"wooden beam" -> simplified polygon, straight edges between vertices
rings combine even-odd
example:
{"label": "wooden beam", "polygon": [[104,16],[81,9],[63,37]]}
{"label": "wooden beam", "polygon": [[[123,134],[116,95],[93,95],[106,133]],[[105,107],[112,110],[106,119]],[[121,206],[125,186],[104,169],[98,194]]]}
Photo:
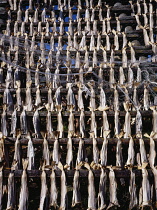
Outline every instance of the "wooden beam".
{"label": "wooden beam", "polygon": [[[10,137],[6,137],[5,140],[5,144],[8,145],[13,145],[15,143],[16,139],[17,138]],[[43,139],[40,139],[32,138],[32,141],[34,145],[39,145],[43,144]],[[106,138],[108,139],[108,143],[109,145],[113,145],[117,144],[117,138]],[[93,144],[93,140],[90,138],[83,138],[85,144],[87,145],[91,145]],[[68,138],[59,138],[59,143],[65,145],[67,144]],[[28,139],[22,137],[20,140],[20,143],[23,145],[27,145],[28,143]],[[73,144],[78,145],[80,140],[80,138],[76,137],[77,138],[72,138],[72,140]],[[129,138],[126,139],[122,138],[121,139],[123,145],[128,145],[129,143]],[[49,145],[53,145],[55,141],[56,140],[52,138],[50,139],[48,138],[47,140]],[[103,144],[103,138],[96,138],[97,142],[99,145]],[[143,138],[145,144],[149,144],[150,142],[151,141],[147,138]],[[139,143],[139,139],[135,138],[134,139],[134,143],[138,145]],[[154,139],[155,143],[157,143],[157,139]]]}
{"label": "wooden beam", "polygon": [[[118,178],[129,178],[130,176],[130,172],[127,168],[126,170],[114,170],[115,172],[115,176]],[[33,178],[40,177],[42,172],[41,170],[27,170],[28,179],[29,178]],[[79,171],[80,173],[80,177],[88,177],[88,170],[84,169],[80,169]],[[75,170],[65,170],[66,176],[69,177],[73,177],[74,175]],[[134,172],[136,177],[141,177],[142,175],[142,174],[141,170],[136,169],[132,171]],[[14,172],[14,176],[18,178],[22,176],[22,170],[17,170],[15,171]],[[101,170],[93,170],[95,177],[99,177],[101,173]],[[5,177],[8,177],[10,170],[5,170],[4,168],[3,172],[3,176]],[[61,171],[59,170],[55,170],[56,177],[60,177],[61,175]],[[150,177],[153,177],[153,173],[152,173],[151,169],[146,170],[148,171]],[[51,170],[45,170],[46,173],[48,177],[50,176],[51,172]],[[108,175],[109,169],[105,169]]]}

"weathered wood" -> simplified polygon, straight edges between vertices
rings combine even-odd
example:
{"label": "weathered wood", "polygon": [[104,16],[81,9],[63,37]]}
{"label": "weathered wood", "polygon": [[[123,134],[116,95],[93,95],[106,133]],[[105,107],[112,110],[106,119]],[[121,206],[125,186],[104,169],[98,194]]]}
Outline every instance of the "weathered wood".
{"label": "weathered wood", "polygon": [[[115,172],[115,176],[118,178],[129,178],[130,176],[130,171],[126,169],[127,170],[114,170]],[[40,170],[28,170],[27,172],[28,178],[33,178],[40,177],[42,171]],[[88,177],[88,170],[82,169],[79,170],[80,174],[80,177]],[[75,170],[66,170],[65,172],[67,177],[73,177],[74,175]],[[138,170],[136,169],[132,171],[136,172],[135,173],[136,177],[141,177],[142,175],[142,174],[141,170]],[[22,173],[22,170],[18,170],[14,172],[16,178],[21,177]],[[101,172],[101,170],[93,170],[95,177],[99,177]],[[10,170],[4,170],[3,173],[4,177],[8,177]],[[56,177],[60,177],[61,175],[61,171],[59,170],[55,170]],[[153,177],[153,174],[151,170],[149,168],[148,170],[149,176],[152,177]],[[50,176],[51,172],[51,170],[45,170],[46,173],[48,177]],[[107,168],[106,170],[107,174],[109,170]]]}
{"label": "weathered wood", "polygon": [[[140,112],[143,117],[150,116],[151,116],[152,112],[151,110],[149,111],[140,111]],[[48,116],[47,115],[47,111],[39,111],[39,115],[42,117]],[[29,116],[33,116],[35,111],[26,111],[26,115]],[[113,111],[106,111],[108,117],[109,116],[114,116],[115,112]],[[70,112],[68,111],[62,111],[62,115],[65,116],[69,116]],[[124,117],[126,113],[125,111],[119,111],[119,115],[120,117],[122,116]],[[80,116],[80,111],[73,111],[74,116]],[[102,112],[100,111],[95,111],[95,115],[98,116],[102,116]],[[90,111],[86,111],[84,112],[85,116],[91,116],[91,112]],[[136,111],[132,111],[130,112],[131,116],[136,116]],[[52,111],[51,114],[53,116],[57,116],[57,112],[56,111]],[[7,112],[7,115],[10,116],[11,116],[12,112]],[[21,112],[19,111],[18,110],[17,115],[20,116]]]}
{"label": "weathered wood", "polygon": [[[16,139],[17,138],[7,137],[5,140],[5,144],[8,145],[13,145],[15,143]],[[34,145],[38,145],[43,144],[43,139],[40,139],[32,138],[32,141]],[[93,140],[90,138],[83,138],[85,144],[87,145],[91,145],[93,144]],[[108,138],[108,144],[115,145],[113,144],[117,144],[117,138]],[[68,141],[68,138],[59,138],[59,140],[58,140],[61,145],[63,144],[64,146],[64,144],[66,145]],[[28,139],[22,138],[21,137],[20,142],[23,145],[27,145],[28,143]],[[79,144],[79,140],[80,140],[77,136],[76,138],[72,138],[72,140],[73,144],[77,145]],[[127,139],[121,138],[122,144],[124,145],[128,145],[129,143],[129,139]],[[96,138],[97,142],[97,144],[100,144],[100,146],[103,142],[104,141],[103,138]],[[53,145],[55,141],[55,139],[47,139],[49,145]],[[143,139],[145,143],[145,144],[149,144],[150,142],[150,140],[146,138],[143,138]],[[139,139],[135,138],[134,141],[134,143],[138,145],[139,143]],[[155,143],[157,143],[157,139],[154,139]]]}

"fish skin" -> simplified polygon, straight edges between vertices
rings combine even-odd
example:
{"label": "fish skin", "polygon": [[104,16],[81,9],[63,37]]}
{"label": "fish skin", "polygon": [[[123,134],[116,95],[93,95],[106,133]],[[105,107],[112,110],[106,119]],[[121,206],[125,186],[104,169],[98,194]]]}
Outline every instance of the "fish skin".
{"label": "fish skin", "polygon": [[6,108],[4,105],[3,110],[3,112],[1,116],[1,129],[3,136],[8,136],[7,125],[7,117],[6,112]]}
{"label": "fish skin", "polygon": [[42,144],[43,152],[43,159],[45,163],[46,166],[49,166],[50,164],[50,153],[48,145],[48,141],[47,141],[46,137],[44,137],[43,146]]}
{"label": "fish skin", "polygon": [[33,107],[32,103],[31,88],[32,81],[27,81],[26,86],[26,105],[27,111],[32,111]]}
{"label": "fish skin", "polygon": [[60,161],[59,148],[59,142],[57,138],[54,143],[53,151],[52,154],[52,158],[56,165],[58,165],[59,161]]}
{"label": "fish skin", "polygon": [[57,203],[57,199],[58,195],[56,184],[55,172],[53,168],[50,176],[51,183],[50,192],[50,206],[52,206],[56,209],[58,207]]}
{"label": "fish skin", "polygon": [[130,210],[137,206],[138,204],[136,190],[135,175],[135,174],[132,170],[132,168],[130,168],[130,184],[129,189],[130,197],[129,210]]}
{"label": "fish skin", "polygon": [[86,157],[86,153],[84,143],[84,141],[81,137],[79,141],[78,154],[77,152],[76,166],[80,163],[80,162],[85,161]]}
{"label": "fish skin", "polygon": [[123,162],[122,147],[122,142],[120,138],[118,138],[116,149],[116,166],[122,167],[123,166]]}
{"label": "fish skin", "polygon": [[80,126],[80,134],[83,139],[85,136],[85,124],[84,120],[85,116],[84,111],[85,110],[81,109],[80,120],[79,124]]}
{"label": "fish skin", "polygon": [[8,178],[8,195],[7,206],[6,210],[14,209],[15,201],[15,188],[14,184],[15,186],[14,179],[14,172],[10,172]]}
{"label": "fish skin", "polygon": [[21,169],[21,145],[19,140],[19,136],[17,136],[15,143],[15,149],[13,161],[12,165],[14,168],[14,160],[17,164],[17,169]]}
{"label": "fish skin", "polygon": [[12,112],[11,121],[11,130],[10,134],[13,134],[13,137],[15,137],[17,124],[17,111],[15,108],[13,114]]}
{"label": "fish skin", "polygon": [[107,206],[107,210],[113,207],[114,206],[118,206],[119,208],[119,205],[117,197],[117,183],[115,177],[115,173],[112,168],[110,168],[109,175],[109,180],[110,182],[109,186],[110,196],[110,202],[108,208]]}
{"label": "fish skin", "polygon": [[106,187],[107,177],[106,173],[103,168],[101,168],[101,172],[99,186],[98,201],[98,210],[102,210],[106,208]]}
{"label": "fish skin", "polygon": [[139,139],[140,147],[140,152],[141,162],[143,166],[148,164],[147,156],[146,153],[145,146],[144,142],[142,138]]}
{"label": "fish skin", "polygon": [[133,138],[130,136],[129,144],[128,153],[128,158],[126,164],[126,166],[130,166],[128,165],[133,166],[134,166],[135,155],[134,144]]}
{"label": "fish skin", "polygon": [[68,137],[67,148],[66,162],[67,165],[69,170],[70,170],[70,167],[72,163],[73,159],[72,145],[72,138],[70,137]]}
{"label": "fish skin", "polygon": [[41,179],[41,187],[40,200],[39,209],[37,210],[44,210],[45,206],[44,205],[46,198],[48,190],[46,180],[46,174],[45,170],[42,170]]}
{"label": "fish skin", "polygon": [[2,172],[3,168],[2,166],[0,169],[0,209],[2,209],[2,205],[3,191],[3,170]]}
{"label": "fish skin", "polygon": [[62,170],[61,175],[61,198],[59,210],[65,210],[67,206],[67,189],[66,182],[66,178],[64,170]]}
{"label": "fish skin", "polygon": [[73,192],[72,203],[72,207],[73,207],[77,204],[81,203],[81,199],[80,188],[79,178],[80,174],[79,175],[79,170],[75,170],[73,181]]}
{"label": "fish skin", "polygon": [[41,137],[40,128],[40,116],[38,110],[38,109],[34,112],[33,119],[33,124],[36,137],[36,138],[40,138]]}
{"label": "fish skin", "polygon": [[96,210],[96,204],[95,191],[94,180],[94,176],[92,170],[89,170],[88,175],[88,210]]}
{"label": "fish skin", "polygon": [[27,120],[26,111],[24,107],[23,106],[23,110],[20,116],[20,123],[21,131],[23,134],[27,134],[28,133]]}
{"label": "fish skin", "polygon": [[25,161],[27,161],[26,159],[23,164],[23,170],[21,180],[21,187],[19,199],[19,206],[18,210],[27,210],[28,200],[28,192],[27,179],[27,175],[26,171],[27,165],[24,165],[28,163]]}
{"label": "fish skin", "polygon": [[28,143],[27,152],[28,164],[27,169],[30,170],[34,169],[35,164],[34,166],[34,160],[35,156],[33,144],[32,140],[30,136],[27,136],[28,140],[29,139]]}

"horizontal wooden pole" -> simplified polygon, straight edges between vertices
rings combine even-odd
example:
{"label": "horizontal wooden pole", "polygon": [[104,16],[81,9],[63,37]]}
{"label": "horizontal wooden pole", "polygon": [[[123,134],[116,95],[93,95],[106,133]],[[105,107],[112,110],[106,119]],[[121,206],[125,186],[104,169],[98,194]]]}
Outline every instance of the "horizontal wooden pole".
{"label": "horizontal wooden pole", "polygon": [[[13,145],[15,143],[16,139],[17,138],[10,137],[6,137],[5,140],[5,144],[8,145]],[[43,139],[40,139],[32,138],[32,141],[34,145],[38,145],[43,144]],[[108,140],[108,144],[113,145],[117,144],[118,139],[116,138],[107,138]],[[90,145],[94,144],[92,138],[83,138],[85,144]],[[68,138],[58,138],[59,144],[64,144],[66,145],[68,141]],[[23,145],[27,145],[28,143],[28,139],[22,137],[20,140],[20,143]],[[127,139],[121,138],[122,144],[124,145],[128,145],[130,140],[128,137]],[[72,143],[76,145],[78,145],[80,140],[80,138],[76,137],[77,138],[72,138]],[[50,139],[48,138],[47,140],[49,145],[53,145],[53,144],[55,141],[56,140],[52,138]],[[103,144],[104,139],[102,138],[96,138],[97,142],[99,145]],[[147,138],[143,138],[145,144],[149,144],[150,142],[151,141]],[[135,138],[134,141],[135,144],[139,144],[139,139]],[[157,143],[157,139],[154,139],[155,143]]]}
{"label": "horizontal wooden pole", "polygon": [[[144,117],[150,117],[152,115],[152,111],[151,110],[149,111],[140,111],[141,115]],[[47,111],[39,111],[39,115],[42,117],[48,116],[47,115]],[[106,111],[108,117],[109,116],[114,116],[115,112],[113,111]],[[69,116],[70,114],[70,112],[68,111],[62,111],[62,116]],[[33,116],[35,111],[27,111],[26,114],[28,116]],[[95,111],[95,115],[100,117],[100,115],[101,117],[103,112],[99,111]],[[81,112],[79,111],[73,111],[74,116],[80,116]],[[124,111],[119,111],[119,116],[125,116],[126,114],[126,112]],[[91,111],[84,111],[85,116],[91,116]],[[51,114],[51,116],[57,116],[57,112],[56,111],[52,111]],[[130,112],[131,116],[136,116],[136,111],[132,111]],[[12,115],[12,112],[7,112],[7,115],[10,116]],[[21,112],[17,111],[17,115],[20,116],[21,114]],[[0,115],[2,112],[1,110]]]}
{"label": "horizontal wooden pole", "polygon": [[[130,176],[130,172],[127,168],[126,170],[114,170],[115,172],[115,176],[118,178],[129,178]],[[27,173],[28,177],[33,178],[40,177],[42,172],[41,170],[28,170]],[[80,173],[80,177],[88,177],[88,170],[84,169],[80,169],[79,171]],[[73,177],[74,175],[75,170],[66,170],[65,172],[67,177]],[[19,178],[20,177],[22,176],[22,170],[16,170],[14,173],[15,177]],[[135,176],[138,177],[142,176],[142,174],[141,170],[136,169],[132,171],[135,172]],[[99,177],[101,172],[101,170],[93,170],[95,177]],[[8,177],[10,170],[5,170],[4,168],[3,172],[3,176],[5,177]],[[55,170],[56,177],[60,177],[61,175],[61,170]],[[152,177],[153,175],[153,174],[151,170],[152,169],[148,169],[149,176]],[[48,177],[50,176],[51,172],[51,170],[45,170]],[[106,169],[107,174],[109,171],[109,169]]]}

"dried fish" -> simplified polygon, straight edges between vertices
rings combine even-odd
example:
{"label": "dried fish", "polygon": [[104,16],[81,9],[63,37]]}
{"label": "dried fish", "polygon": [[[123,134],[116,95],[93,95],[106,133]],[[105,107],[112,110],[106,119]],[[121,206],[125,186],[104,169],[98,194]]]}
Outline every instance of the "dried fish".
{"label": "dried fish", "polygon": [[142,166],[142,168],[145,168],[147,166],[148,162],[145,148],[144,142],[142,138],[139,139],[140,147],[140,154]]}
{"label": "dried fish", "polygon": [[14,160],[17,165],[17,169],[20,169],[21,167],[21,145],[19,139],[21,135],[22,134],[19,134],[16,139],[15,145],[15,149],[13,161],[12,165],[13,169],[15,165],[14,164]]}
{"label": "dried fish", "polygon": [[56,182],[55,171],[53,167],[52,170],[50,177],[51,182],[50,193],[50,206],[53,206],[55,209],[58,208],[57,201],[58,194],[57,189]]}
{"label": "dried fish", "polygon": [[28,204],[28,194],[27,179],[27,175],[26,171],[28,162],[29,161],[25,160],[23,162],[23,170],[21,180],[21,187],[19,201],[19,206],[18,210],[27,210]]}
{"label": "dried fish", "polygon": [[115,124],[115,129],[114,127],[115,131],[115,135],[118,135],[120,133],[120,129],[119,116],[119,111],[117,110],[115,110],[114,120]]}
{"label": "dried fish", "polygon": [[30,134],[27,135],[28,143],[27,152],[28,164],[27,169],[30,170],[34,169],[34,160],[35,156],[33,144],[32,140],[30,136]]}
{"label": "dried fish", "polygon": [[47,142],[46,136],[44,136],[43,147],[43,159],[46,166],[49,166],[50,164],[50,153],[48,145],[48,140]]}
{"label": "dried fish", "polygon": [[128,154],[128,158],[126,164],[128,166],[133,166],[134,164],[135,156],[134,145],[134,141],[131,135],[130,138],[129,143]]}
{"label": "dried fish", "polygon": [[72,105],[70,106],[69,107],[70,115],[69,116],[68,123],[69,121],[68,128],[68,137],[75,134],[74,118],[73,109],[74,106]]}
{"label": "dried fish", "polygon": [[12,170],[9,174],[8,179],[8,195],[7,206],[6,210],[13,209],[14,209],[15,203],[15,186],[14,177],[14,173]]}
{"label": "dried fish", "polygon": [[46,180],[46,173],[44,169],[44,165],[42,168],[41,181],[41,186],[40,201],[39,210],[44,210],[45,209],[45,205],[44,205],[47,195],[48,190]]}
{"label": "dried fish", "polygon": [[121,132],[118,136],[117,134],[118,142],[117,140],[116,153],[116,166],[121,167],[123,166],[123,159],[122,150],[122,146],[121,135],[122,137]]}
{"label": "dried fish", "polygon": [[151,168],[154,168],[156,155],[155,143],[153,139],[155,134],[152,132],[151,132],[150,136],[147,134],[143,135],[146,137],[150,139],[150,145],[149,156],[148,161],[149,159],[149,164]]}
{"label": "dried fish", "polygon": [[102,210],[106,208],[106,191],[107,177],[106,173],[103,168],[101,168],[101,172],[99,186],[98,201],[98,210]]}
{"label": "dried fish", "polygon": [[92,135],[93,141],[93,162],[96,164],[100,163],[99,162],[99,150],[97,146],[97,142],[94,136],[94,133],[90,134]]}
{"label": "dried fish", "polygon": [[107,151],[108,141],[107,136],[109,135],[110,131],[104,131],[103,137],[104,137],[103,143],[102,146],[100,153],[100,157],[101,163],[102,166],[106,166],[107,164]]}
{"label": "dried fish", "polygon": [[77,166],[74,174],[73,183],[73,192],[72,203],[72,207],[73,207],[77,204],[81,203],[81,197],[80,190],[79,175],[80,177],[79,170],[79,166]]}
{"label": "dried fish", "polygon": [[80,126],[80,134],[83,139],[85,135],[85,126],[84,117],[85,119],[84,109],[81,109],[80,120],[80,124],[79,122]]}
{"label": "dried fish", "polygon": [[52,154],[52,158],[56,165],[58,165],[58,164],[60,160],[59,148],[59,144],[58,137],[55,137],[55,140]]}
{"label": "dried fish", "polygon": [[153,111],[152,115],[153,113],[152,122],[153,126],[152,127],[152,132],[155,133],[154,138],[157,138],[157,125],[156,127],[157,123],[157,113],[156,106],[152,106],[149,108]]}
{"label": "dried fish", "polygon": [[69,136],[68,138],[67,147],[67,151],[66,162],[66,166],[69,170],[72,163],[73,159],[72,144],[72,138],[71,137],[73,136]]}
{"label": "dried fish", "polygon": [[36,138],[41,138],[40,127],[40,119],[39,110],[40,110],[44,107],[39,107],[39,109],[38,107],[34,113],[33,118],[33,124]]}
{"label": "dried fish", "polygon": [[3,167],[0,167],[0,209],[2,209],[2,205],[3,191]]}
{"label": "dried fish", "polygon": [[36,93],[35,106],[39,106],[40,105],[42,101],[41,102],[40,89],[38,84],[37,88]]}
{"label": "dried fish", "polygon": [[60,208],[58,209],[65,210],[67,206],[67,193],[66,178],[65,173],[63,168],[63,164],[62,166],[61,162],[59,162],[58,167],[61,171],[61,195],[60,204]]}
{"label": "dried fish", "polygon": [[3,105],[3,112],[1,116],[1,127],[2,135],[4,136],[8,136],[7,126],[7,122],[6,109],[6,105]]}
{"label": "dried fish", "polygon": [[27,134],[28,132],[27,119],[26,110],[26,106],[23,106],[23,110],[20,116],[20,123],[21,131],[23,134]]}
{"label": "dried fish", "polygon": [[111,207],[116,206],[120,207],[118,202],[117,195],[117,183],[115,177],[115,173],[113,169],[111,168],[110,167],[109,176],[109,182],[110,182],[109,186],[110,198],[110,202],[108,207],[106,208],[108,209],[113,208]]}
{"label": "dried fish", "polygon": [[33,105],[32,104],[31,89],[32,81],[27,81],[26,84],[26,106],[27,110],[26,108],[27,111],[32,111]]}
{"label": "dried fish", "polygon": [[11,130],[10,134],[14,134],[13,135],[14,138],[16,134],[17,122],[17,110],[15,107],[13,114],[12,112],[11,121]]}
{"label": "dried fish", "polygon": [[89,108],[91,112],[91,124],[90,128],[91,126],[90,131],[90,136],[92,139],[93,134],[91,133],[94,132],[94,135],[96,139],[97,137],[97,124],[95,118],[95,112],[93,108],[89,107]]}
{"label": "dried fish", "polygon": [[4,138],[1,132],[0,133],[0,164],[4,159],[5,155],[4,144]]}
{"label": "dried fish", "polygon": [[124,138],[129,138],[129,137],[131,134],[131,125],[130,120],[131,122],[131,116],[129,112],[129,108],[130,108],[129,104],[126,102],[127,103],[123,103],[125,111],[126,111],[125,118],[124,127],[123,131],[124,129]]}
{"label": "dried fish", "polygon": [[145,206],[151,206],[151,190],[149,181],[148,177],[148,173],[146,169],[144,168],[142,168],[142,188],[141,192],[142,196],[142,200],[140,201],[142,201],[140,206],[143,208]]}
{"label": "dried fish", "polygon": [[57,119],[58,123],[57,126],[57,130],[59,133],[59,138],[63,138],[63,124],[61,110],[62,112],[62,107],[59,105],[57,105],[56,108],[58,113],[57,114]]}
{"label": "dried fish", "polygon": [[136,120],[136,136],[137,138],[141,137],[142,131],[142,117],[140,111],[140,107],[135,108],[137,109]]}
{"label": "dried fish", "polygon": [[77,156],[76,162],[76,166],[81,162],[86,160],[86,153],[84,143],[84,141],[81,137],[79,140],[79,144]]}
{"label": "dried fish", "polygon": [[138,205],[137,197],[136,192],[136,187],[135,178],[135,174],[132,170],[132,168],[130,168],[130,184],[129,188],[130,198],[129,209],[132,209]]}

